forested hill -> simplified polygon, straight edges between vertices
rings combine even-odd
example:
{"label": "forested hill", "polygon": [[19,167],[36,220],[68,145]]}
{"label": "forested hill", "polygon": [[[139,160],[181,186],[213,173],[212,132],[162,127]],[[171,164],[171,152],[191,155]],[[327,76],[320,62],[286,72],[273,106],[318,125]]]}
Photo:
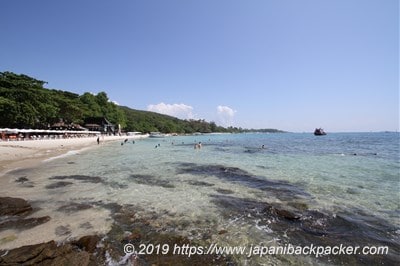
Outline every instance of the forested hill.
{"label": "forested hill", "polygon": [[[241,132],[245,130],[238,128],[225,128],[218,126],[213,122],[208,122],[204,120],[183,120],[173,117],[152,112],[137,110],[132,109],[128,107],[119,106],[111,102],[105,92],[101,92],[96,95],[87,92],[82,95],[80,95],[66,91],[44,88],[46,82],[33,78],[23,74],[17,74],[10,72],[0,72],[0,128],[32,128],[45,129],[61,120],[67,123],[73,123],[83,125],[85,118],[92,117],[106,117],[111,123],[120,124],[125,131],[136,131],[145,132],[158,131],[166,133],[189,133],[200,132],[204,133],[213,132]],[[279,132],[279,130],[272,129],[267,132]]]}

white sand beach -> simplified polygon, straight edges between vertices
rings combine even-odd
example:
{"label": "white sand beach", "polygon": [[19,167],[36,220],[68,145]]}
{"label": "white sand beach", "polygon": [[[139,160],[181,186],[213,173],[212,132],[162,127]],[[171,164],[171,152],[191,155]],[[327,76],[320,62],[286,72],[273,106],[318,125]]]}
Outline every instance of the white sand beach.
{"label": "white sand beach", "polygon": [[[73,150],[80,150],[84,148],[93,148],[98,146],[96,136],[92,137],[73,138],[61,139],[32,140],[18,141],[0,141],[0,175],[5,172],[15,168],[33,166],[51,157],[59,156]],[[136,135],[132,136],[110,136],[100,137],[100,146],[106,142],[128,139],[138,139],[147,137],[149,135]]]}

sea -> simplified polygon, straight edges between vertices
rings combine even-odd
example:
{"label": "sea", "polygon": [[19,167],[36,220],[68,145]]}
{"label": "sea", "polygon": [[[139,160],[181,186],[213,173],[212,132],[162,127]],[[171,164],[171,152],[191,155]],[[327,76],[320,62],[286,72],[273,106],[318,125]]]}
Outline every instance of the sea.
{"label": "sea", "polygon": [[61,242],[92,234],[102,235],[108,249],[105,260],[108,265],[123,265],[132,263],[132,254],[126,254],[125,245],[130,243],[135,247],[134,259],[157,257],[158,264],[176,257],[175,265],[189,265],[199,257],[207,255],[209,265],[396,265],[400,260],[400,136],[397,131],[376,133],[331,133],[324,136],[315,136],[309,133],[282,133],[208,134],[110,142],[92,148],[70,152],[66,155],[48,160],[37,167],[16,169],[4,175],[8,182],[6,186],[0,189],[3,196],[21,197],[32,203],[35,209],[34,216],[51,216],[50,222],[26,230],[14,229],[0,231],[0,250],[54,239]]}

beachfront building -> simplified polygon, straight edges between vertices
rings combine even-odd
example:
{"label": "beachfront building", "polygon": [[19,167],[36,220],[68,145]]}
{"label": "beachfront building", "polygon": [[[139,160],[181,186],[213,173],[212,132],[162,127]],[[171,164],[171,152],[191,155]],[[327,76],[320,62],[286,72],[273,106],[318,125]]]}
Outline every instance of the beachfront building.
{"label": "beachfront building", "polygon": [[99,131],[79,130],[52,130],[38,129],[34,129],[0,128],[0,141],[25,140],[53,139],[77,137],[86,137],[95,136],[101,133]]}
{"label": "beachfront building", "polygon": [[88,129],[90,131],[98,131],[102,133],[103,134],[115,134],[115,125],[111,123],[104,117],[90,117],[85,119],[85,123],[84,127]]}
{"label": "beachfront building", "polygon": [[51,130],[64,130],[81,131],[87,131],[88,129],[81,126],[81,125],[73,123],[65,123],[61,118],[60,121],[51,125],[49,128]]}
{"label": "beachfront building", "polygon": [[85,127],[82,127],[81,125],[73,123],[65,123],[62,119],[58,122],[48,126],[48,129],[30,129],[8,128],[0,128],[0,141],[21,140],[51,139],[66,138],[84,137],[95,136],[100,134],[115,135],[115,126],[109,122],[106,118],[102,117],[92,117],[85,119]]}

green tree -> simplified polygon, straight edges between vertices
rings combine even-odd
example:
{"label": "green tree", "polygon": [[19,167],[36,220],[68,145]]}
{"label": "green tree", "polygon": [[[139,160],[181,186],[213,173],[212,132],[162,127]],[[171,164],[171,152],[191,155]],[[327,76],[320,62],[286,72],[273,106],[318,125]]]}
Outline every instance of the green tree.
{"label": "green tree", "polygon": [[85,109],[84,110],[84,116],[87,117],[98,117],[102,116],[102,112],[99,104],[98,104],[96,96],[95,96],[92,94],[87,92],[80,96],[80,100],[83,104]]}
{"label": "green tree", "polygon": [[0,127],[16,127],[17,123],[16,119],[19,112],[17,103],[15,101],[0,96],[0,118],[1,116],[0,123]]}

